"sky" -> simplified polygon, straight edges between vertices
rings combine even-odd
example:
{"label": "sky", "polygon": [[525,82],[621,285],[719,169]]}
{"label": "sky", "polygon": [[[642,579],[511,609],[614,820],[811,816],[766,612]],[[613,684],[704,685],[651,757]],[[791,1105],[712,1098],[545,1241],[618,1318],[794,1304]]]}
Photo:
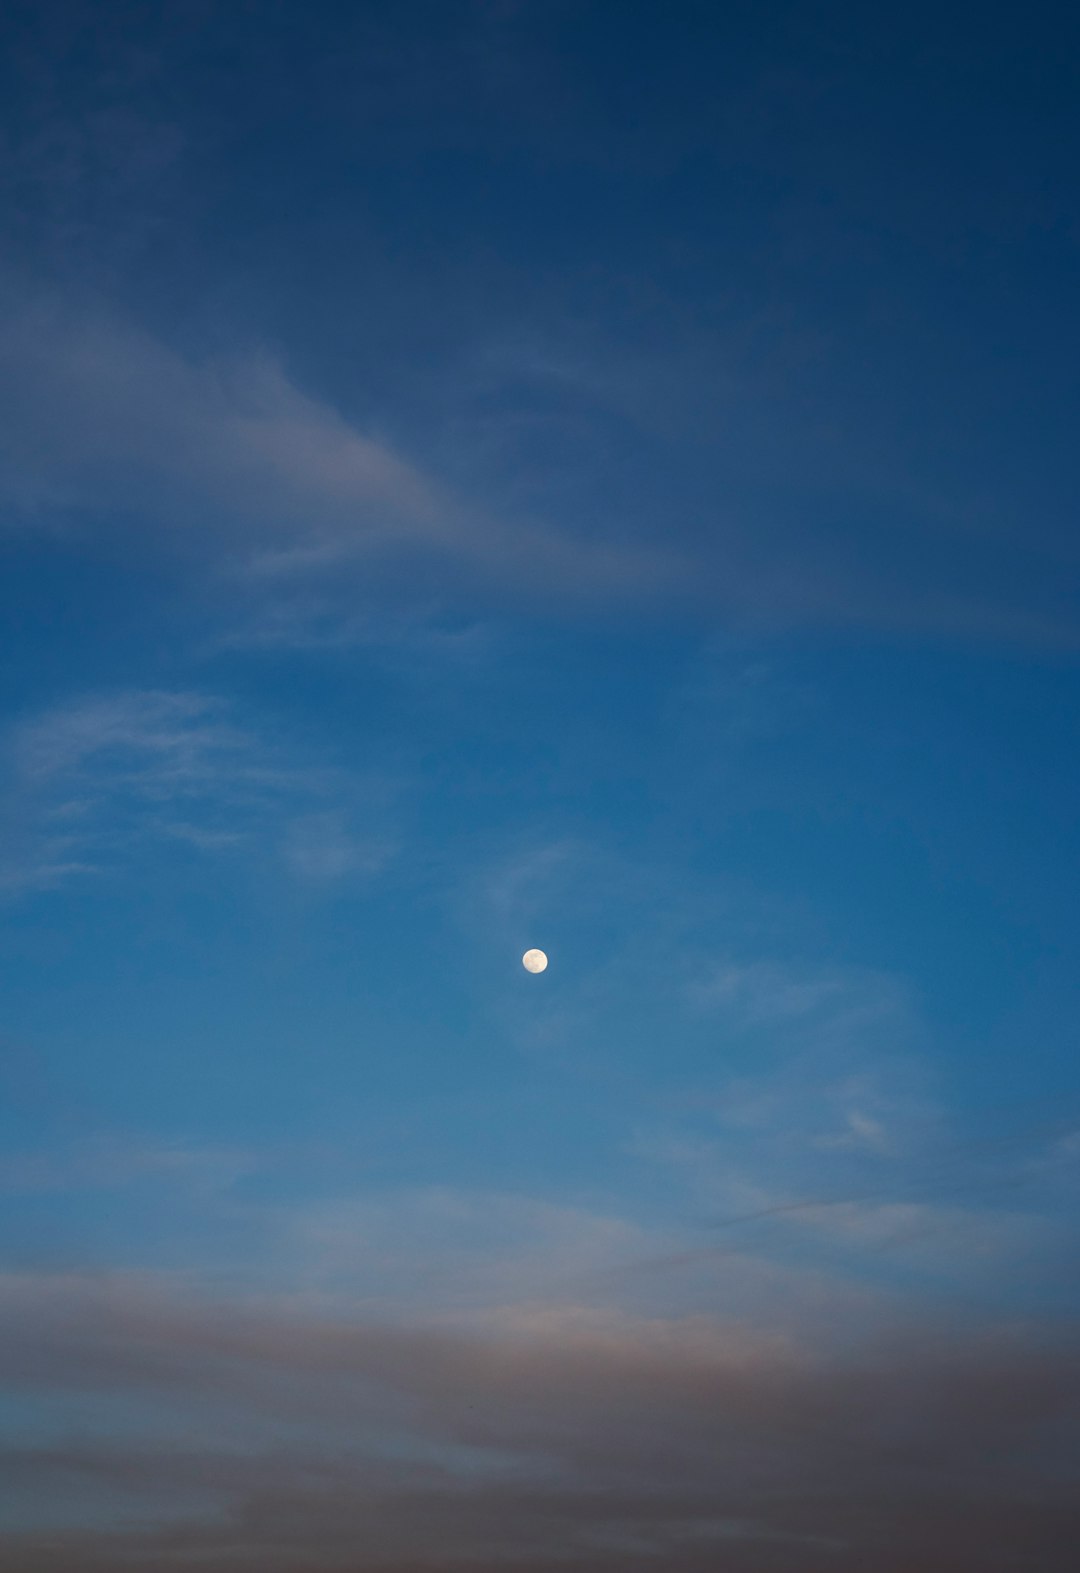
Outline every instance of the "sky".
{"label": "sky", "polygon": [[0,1556],[12,1573],[982,1573],[1072,1567],[1080,1443],[1080,881],[1080,561],[1075,464],[1080,60],[1068,8],[570,0],[242,1],[9,1],[0,41]]}

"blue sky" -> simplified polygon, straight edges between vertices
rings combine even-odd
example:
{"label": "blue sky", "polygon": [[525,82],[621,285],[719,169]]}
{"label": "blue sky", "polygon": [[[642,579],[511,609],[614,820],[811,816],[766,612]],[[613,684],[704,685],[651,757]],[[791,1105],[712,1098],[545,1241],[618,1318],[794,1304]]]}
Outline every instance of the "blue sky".
{"label": "blue sky", "polygon": [[[534,1570],[797,1573],[1066,1567],[1080,1366],[1077,1326],[1079,679],[1075,449],[1077,79],[1066,10],[510,1],[256,4],[12,5],[0,32],[0,640],[0,1543],[20,1573]],[[532,944],[552,958],[538,978],[519,965]]]}

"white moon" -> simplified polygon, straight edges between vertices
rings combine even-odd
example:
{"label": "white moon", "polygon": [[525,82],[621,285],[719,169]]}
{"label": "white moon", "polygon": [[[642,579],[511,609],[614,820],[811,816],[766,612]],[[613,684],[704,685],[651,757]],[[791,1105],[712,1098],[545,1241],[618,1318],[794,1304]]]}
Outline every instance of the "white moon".
{"label": "white moon", "polygon": [[531,973],[536,974],[543,972],[548,967],[548,957],[542,950],[533,948],[526,951],[522,958],[522,963],[525,969]]}

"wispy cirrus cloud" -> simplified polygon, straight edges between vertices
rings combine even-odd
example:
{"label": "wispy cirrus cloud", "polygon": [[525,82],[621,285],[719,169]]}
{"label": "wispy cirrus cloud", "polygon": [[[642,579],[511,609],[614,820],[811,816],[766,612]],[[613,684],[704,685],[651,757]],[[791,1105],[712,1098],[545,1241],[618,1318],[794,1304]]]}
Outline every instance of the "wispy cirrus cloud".
{"label": "wispy cirrus cloud", "polygon": [[767,1026],[774,1029],[789,1024],[812,1025],[819,1034],[829,1025],[837,1033],[894,1018],[905,1009],[905,1000],[896,980],[883,974],[849,968],[828,969],[757,958],[724,957],[687,985],[687,998],[698,1008],[724,1014],[748,1026]]}
{"label": "wispy cirrus cloud", "polygon": [[727,953],[688,982],[684,999],[695,1023],[715,1030],[718,1054],[714,1076],[639,1128],[628,1149],[678,1186],[714,1243],[691,1250],[684,1261],[758,1249],[777,1261],[803,1261],[809,1243],[820,1258],[867,1282],[878,1276],[886,1252],[894,1282],[967,1293],[982,1280],[985,1292],[998,1293],[1007,1261],[1018,1274],[1029,1270],[1032,1255],[1053,1258],[1062,1191],[1059,1175],[1044,1186],[1031,1174],[1032,1155],[1045,1147],[1047,1128],[973,1142],[947,1115],[937,1095],[926,1026],[905,980],[865,968],[822,965]]}
{"label": "wispy cirrus cloud", "polygon": [[[195,551],[216,577],[228,571],[255,607],[284,605],[282,617],[263,611],[239,620],[241,627],[264,629],[287,622],[296,634],[314,585],[340,591],[340,574],[358,562],[367,574],[404,575],[411,593],[433,593],[447,572],[564,595],[648,590],[679,575],[670,553],[571,536],[521,520],[500,522],[455,496],[383,440],[369,436],[332,405],[300,389],[271,353],[192,358],[108,312],[90,312],[38,298],[21,300],[0,319],[0,385],[19,392],[0,452],[0,480],[28,525],[114,516],[119,528],[166,535],[178,551]],[[335,595],[331,618],[351,627],[356,618],[356,576],[350,572],[351,596]],[[314,633],[325,638],[325,606]]]}
{"label": "wispy cirrus cloud", "polygon": [[[0,390],[8,394],[9,418],[0,437],[0,494],[23,529],[109,534],[197,563],[205,588],[220,592],[223,639],[256,645],[339,646],[368,638],[366,610],[384,600],[423,605],[505,595],[550,606],[679,604],[707,621],[771,629],[822,624],[1075,647],[1076,629],[1068,611],[1036,583],[1026,557],[1016,596],[986,584],[963,531],[935,517],[918,521],[929,538],[945,540],[953,563],[947,583],[925,583],[906,566],[903,586],[875,560],[875,550],[897,551],[886,535],[867,547],[850,527],[836,540],[826,517],[812,530],[788,516],[789,500],[725,484],[695,442],[688,449],[677,432],[654,433],[656,491],[633,479],[643,435],[632,422],[621,433],[615,466],[566,386],[559,424],[577,438],[545,455],[493,461],[487,417],[470,407],[469,354],[441,375],[456,391],[443,430],[413,443],[427,458],[410,458],[408,441],[385,434],[406,424],[391,410],[370,430],[346,409],[296,381],[278,349],[181,351],[110,307],[35,293],[6,278],[10,305],[0,316]],[[706,524],[699,520],[700,500],[672,507],[683,470],[705,464]],[[876,512],[882,504],[857,489],[841,511]],[[787,431],[789,411],[767,417]],[[836,500],[827,494],[817,502],[827,516]],[[508,388],[480,402],[507,403]],[[1025,556],[1019,535],[1006,555]],[[650,384],[658,368],[650,364],[640,374]],[[500,470],[525,479],[512,486]],[[617,369],[600,382],[621,383]]]}
{"label": "wispy cirrus cloud", "polygon": [[804,1142],[823,1150],[880,1156],[934,1131],[937,1115],[923,1059],[927,1031],[905,980],[876,969],[729,954],[704,966],[685,984],[684,1002],[697,1021],[714,1024],[725,1040],[767,1056],[760,1076],[740,1067],[709,1103],[716,1118],[730,1130],[764,1130],[782,1125]]}
{"label": "wispy cirrus cloud", "polygon": [[[216,695],[187,690],[136,689],[81,697],[14,724],[5,741],[4,758],[10,829],[0,859],[0,887],[11,893],[50,888],[76,876],[115,870],[135,845],[173,843],[199,853],[220,853],[251,845],[273,849],[299,877],[319,880],[374,873],[393,853],[382,806],[376,816],[362,783],[337,769],[295,757],[282,742],[273,743],[249,725],[239,726],[228,703]],[[372,823],[354,823],[366,810]]]}
{"label": "wispy cirrus cloud", "polygon": [[221,702],[199,693],[143,690],[96,697],[63,706],[17,727],[11,742],[17,771],[36,784],[81,774],[107,776],[149,796],[199,790],[206,783],[244,770],[243,756],[252,740],[223,719]]}

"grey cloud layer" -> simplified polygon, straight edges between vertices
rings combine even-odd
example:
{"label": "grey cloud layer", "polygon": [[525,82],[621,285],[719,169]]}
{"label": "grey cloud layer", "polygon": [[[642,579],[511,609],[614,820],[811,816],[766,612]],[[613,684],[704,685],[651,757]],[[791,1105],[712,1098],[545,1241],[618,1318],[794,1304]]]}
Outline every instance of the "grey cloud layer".
{"label": "grey cloud layer", "polygon": [[[1067,1534],[1079,1527],[1069,1485],[1077,1460],[1080,1351],[1073,1333],[1022,1323],[958,1335],[945,1324],[881,1332],[838,1354],[709,1318],[648,1320],[558,1306],[502,1313],[466,1325],[374,1324],[347,1310],[193,1299],[148,1279],[9,1277],[0,1282],[0,1371],[14,1392],[131,1400],[141,1406],[140,1444],[75,1434],[5,1451],[5,1475],[23,1502],[44,1502],[40,1522],[6,1537],[5,1566],[29,1571],[153,1567],[422,1570],[572,1567],[590,1573],[636,1566],[757,1573],[776,1569],[997,1570],[1023,1564],[1053,1570],[1071,1566]],[[87,1483],[138,1510],[144,1527],[124,1533],[49,1529],[49,1498]]]}

